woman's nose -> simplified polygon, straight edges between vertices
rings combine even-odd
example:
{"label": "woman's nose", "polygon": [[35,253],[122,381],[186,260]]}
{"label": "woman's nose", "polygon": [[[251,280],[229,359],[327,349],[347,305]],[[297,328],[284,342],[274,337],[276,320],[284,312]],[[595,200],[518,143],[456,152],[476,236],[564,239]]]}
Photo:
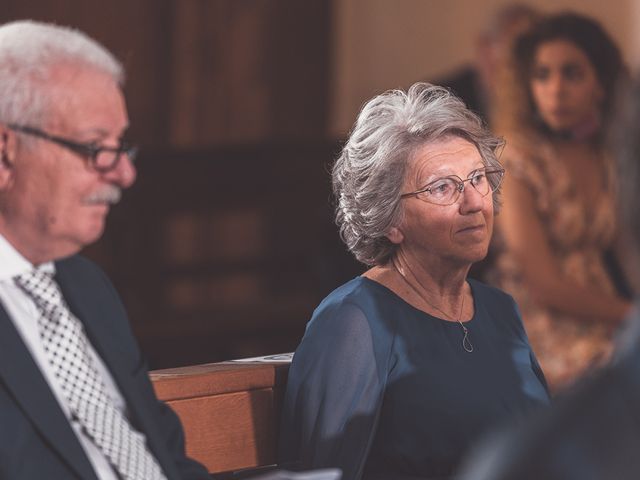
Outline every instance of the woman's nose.
{"label": "woman's nose", "polygon": [[464,187],[460,194],[461,196],[460,208],[462,213],[467,213],[480,210],[484,207],[484,199],[485,195],[483,195],[470,183],[466,183]]}

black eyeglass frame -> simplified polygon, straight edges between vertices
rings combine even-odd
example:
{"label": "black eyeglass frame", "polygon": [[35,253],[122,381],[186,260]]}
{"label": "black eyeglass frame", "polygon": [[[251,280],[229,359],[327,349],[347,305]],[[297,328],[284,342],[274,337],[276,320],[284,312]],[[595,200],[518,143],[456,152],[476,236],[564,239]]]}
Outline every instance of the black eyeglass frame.
{"label": "black eyeglass frame", "polygon": [[483,197],[496,191],[500,186],[504,177],[505,169],[501,168],[495,168],[489,169],[483,168],[472,171],[467,179],[462,179],[456,175],[451,175],[439,178],[431,182],[418,190],[400,195],[402,199],[413,196],[417,197],[420,193],[429,192],[434,184],[444,179],[452,179],[456,184],[457,194],[451,203],[442,204],[430,201],[425,199],[426,202],[436,205],[444,206],[453,205],[458,199],[465,188],[465,183],[472,181],[478,172],[483,171],[485,175],[496,173],[500,174],[499,180],[495,187],[490,185],[489,191],[486,194],[482,195]]}
{"label": "black eyeglass frame", "polygon": [[[39,129],[33,127],[15,124],[8,124],[7,127],[17,132],[26,134],[52,142],[66,148],[71,151],[87,159],[93,169],[99,172],[104,173],[111,171],[117,166],[123,154],[126,154],[131,162],[134,162],[138,151],[137,147],[129,144],[126,141],[120,140],[120,145],[116,147],[101,146],[94,143],[82,143],[48,133]],[[107,166],[102,166],[97,164],[97,158],[103,152],[110,152],[115,154],[113,162]]]}

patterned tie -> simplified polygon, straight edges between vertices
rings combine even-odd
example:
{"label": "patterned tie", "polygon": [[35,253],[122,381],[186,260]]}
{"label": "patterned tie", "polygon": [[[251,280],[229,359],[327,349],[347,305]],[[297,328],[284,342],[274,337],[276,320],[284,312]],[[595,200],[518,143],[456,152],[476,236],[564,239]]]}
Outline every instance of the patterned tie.
{"label": "patterned tie", "polygon": [[68,401],[73,415],[78,419],[87,434],[104,454],[118,474],[125,480],[166,480],[157,462],[146,446],[145,437],[133,428],[120,410],[115,407],[88,353],[88,340],[80,322],[69,310],[57,285],[50,274],[37,270],[13,278],[15,283],[33,299],[41,314],[38,320],[39,331],[48,359]]}

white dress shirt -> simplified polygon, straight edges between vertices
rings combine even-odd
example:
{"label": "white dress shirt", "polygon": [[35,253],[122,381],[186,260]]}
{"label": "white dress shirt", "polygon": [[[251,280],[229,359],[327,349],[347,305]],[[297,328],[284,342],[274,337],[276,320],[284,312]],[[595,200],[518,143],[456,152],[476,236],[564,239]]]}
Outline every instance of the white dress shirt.
{"label": "white dress shirt", "polygon": [[[67,418],[87,455],[97,475],[100,480],[119,480],[106,457],[101,451],[84,432],[80,423],[72,418],[68,401],[65,396],[50,364],[40,337],[38,322],[40,314],[33,300],[14,283],[13,277],[25,273],[34,269],[34,265],[24,258],[4,237],[0,234],[0,302],[14,324]],[[93,347],[89,344],[89,354],[106,387],[107,392],[117,408],[124,412],[126,407],[124,400],[111,375]],[[51,262],[39,266],[43,270],[55,273],[55,265]]]}

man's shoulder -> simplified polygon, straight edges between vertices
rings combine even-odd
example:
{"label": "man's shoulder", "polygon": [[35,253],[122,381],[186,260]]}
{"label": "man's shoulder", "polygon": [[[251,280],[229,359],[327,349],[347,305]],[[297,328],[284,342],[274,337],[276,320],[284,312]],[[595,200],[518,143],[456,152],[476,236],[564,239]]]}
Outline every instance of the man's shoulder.
{"label": "man's shoulder", "polygon": [[87,280],[92,279],[104,282],[107,280],[107,276],[100,266],[99,266],[91,260],[79,254],[76,254],[54,262],[56,268],[57,276],[66,278],[70,277],[76,279],[76,280],[80,278]]}
{"label": "man's shoulder", "polygon": [[73,297],[77,302],[84,301],[89,297],[95,301],[102,298],[103,302],[120,304],[120,300],[112,283],[102,269],[94,262],[81,255],[74,255],[69,257],[55,261],[56,272],[55,276],[57,281],[66,297]]}
{"label": "man's shoulder", "polygon": [[79,270],[89,270],[102,271],[94,262],[83,256],[79,254],[76,254],[71,256],[61,259],[55,261],[56,269]]}

